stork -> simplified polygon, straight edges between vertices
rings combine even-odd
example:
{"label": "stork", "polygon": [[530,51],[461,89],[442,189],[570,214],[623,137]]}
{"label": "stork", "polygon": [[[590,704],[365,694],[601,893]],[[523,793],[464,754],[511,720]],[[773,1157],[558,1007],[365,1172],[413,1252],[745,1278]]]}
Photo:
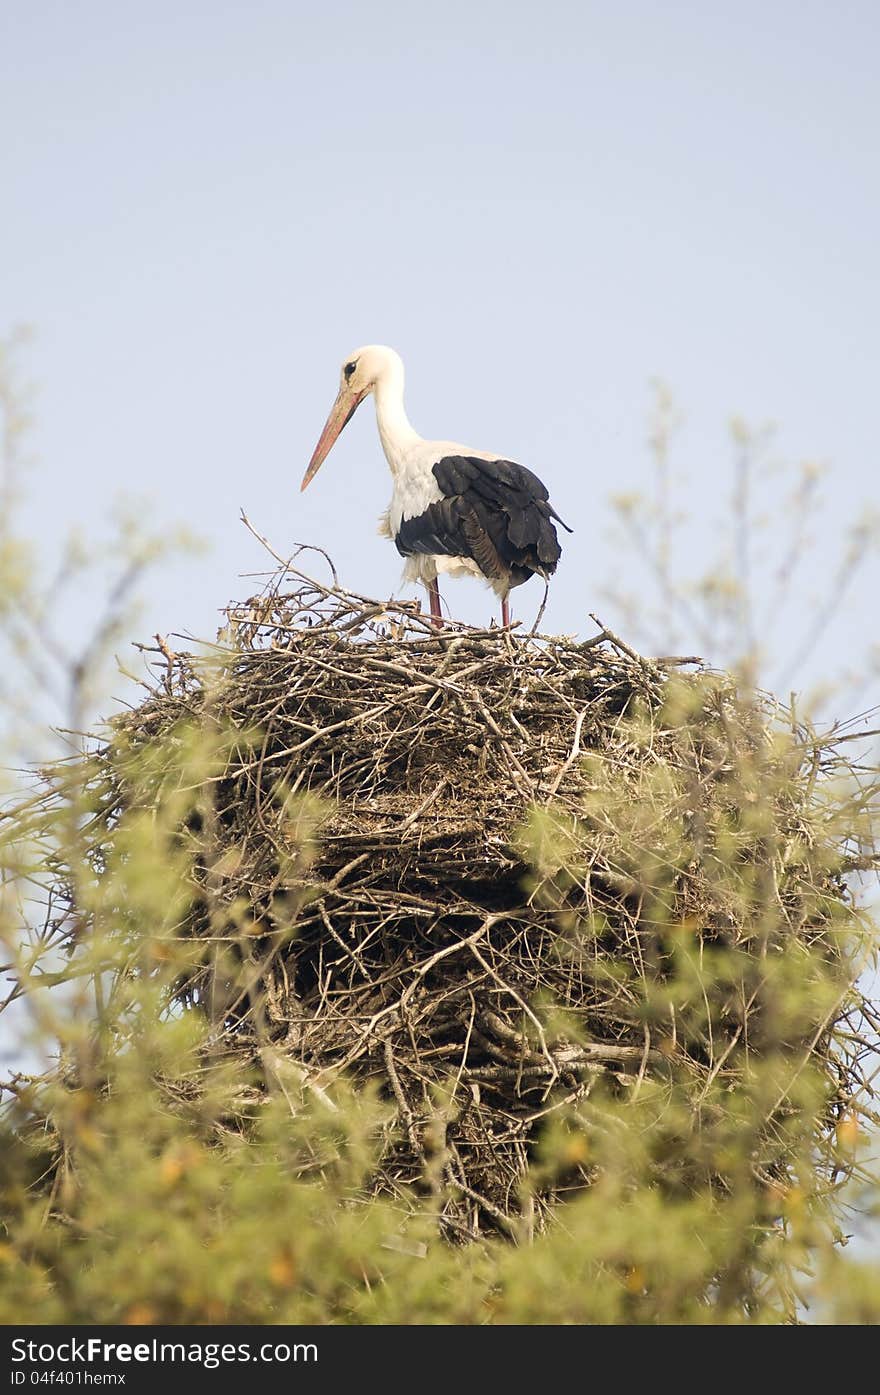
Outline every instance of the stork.
{"label": "stork", "polygon": [[555,571],[561,551],[553,520],[569,530],[550,504],[546,487],[530,469],[489,452],[477,451],[453,442],[422,439],[412,427],[404,409],[404,366],[399,354],[386,346],[372,345],[355,350],[343,362],[338,393],[301,483],[301,491],[311,482],[340,434],[364,398],[373,393],[380,439],[393,479],[392,499],[380,520],[379,533],[393,540],[405,561],[404,580],[423,584],[428,591],[432,623],[443,625],[437,574],[470,575],[486,580],[502,601],[502,625],[509,626],[509,592],[535,574],[547,578]]}

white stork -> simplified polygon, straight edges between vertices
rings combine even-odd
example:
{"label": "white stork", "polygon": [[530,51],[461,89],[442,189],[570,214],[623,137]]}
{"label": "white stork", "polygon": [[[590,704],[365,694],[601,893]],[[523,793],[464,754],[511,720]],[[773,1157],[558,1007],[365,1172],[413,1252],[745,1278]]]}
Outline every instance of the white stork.
{"label": "white stork", "polygon": [[442,625],[438,573],[476,576],[488,582],[502,601],[502,625],[510,624],[508,598],[510,590],[537,574],[547,579],[555,570],[561,551],[553,520],[569,530],[549,503],[547,487],[529,469],[489,452],[475,451],[454,442],[425,440],[411,426],[404,408],[404,366],[399,354],[386,346],[370,345],[357,350],[343,362],[339,390],[301,484],[302,491],[309,485],[346,424],[367,395],[374,394],[379,435],[393,478],[392,501],[380,520],[380,534],[392,538],[405,561],[404,580],[422,583],[428,590],[432,620]]}

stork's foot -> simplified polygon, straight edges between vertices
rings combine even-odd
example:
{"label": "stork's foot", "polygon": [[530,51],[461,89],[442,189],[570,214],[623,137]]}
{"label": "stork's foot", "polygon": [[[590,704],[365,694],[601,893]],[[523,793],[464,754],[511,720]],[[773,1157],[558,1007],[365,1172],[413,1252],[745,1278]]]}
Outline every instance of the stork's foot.
{"label": "stork's foot", "polygon": [[502,627],[507,628],[510,624],[509,600],[505,597],[502,601]]}

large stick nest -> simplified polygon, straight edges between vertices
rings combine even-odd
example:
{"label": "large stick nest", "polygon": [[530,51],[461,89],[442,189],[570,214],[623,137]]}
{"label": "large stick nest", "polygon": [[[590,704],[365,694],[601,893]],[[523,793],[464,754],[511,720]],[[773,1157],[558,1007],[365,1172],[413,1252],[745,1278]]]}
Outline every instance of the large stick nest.
{"label": "large stick nest", "polygon": [[[102,815],[107,828],[138,793],[126,776],[139,752],[160,748],[187,719],[212,731],[237,733],[182,834],[194,846],[197,892],[178,934],[204,943],[206,951],[177,985],[180,1001],[208,1012],[223,1049],[260,1064],[286,1062],[287,1079],[324,1094],[340,1071],[378,1086],[393,1116],[374,1186],[392,1195],[442,1174],[442,1220],[453,1236],[513,1226],[520,1211],[519,1185],[545,1120],[603,1082],[622,1092],[675,1065],[707,1081],[735,1068],[743,1033],[759,1051],[761,1001],[731,1006],[725,1039],[677,1039],[675,1019],[659,1026],[645,1017],[638,986],[663,973],[656,899],[646,894],[643,854],[664,846],[661,824],[681,814],[691,832],[694,853],[665,876],[663,918],[691,924],[705,942],[768,949],[712,871],[709,841],[697,835],[733,797],[727,776],[744,760],[772,765],[773,704],[750,697],[745,706],[730,678],[682,668],[692,660],[644,660],[607,631],[586,642],[456,626],[436,633],[414,605],[376,603],[287,571],[274,578],[261,595],[228,611],[228,624],[207,659],[173,653],[163,640],[156,652],[157,683],[144,705],[118,718],[98,765],[112,788]],[[820,900],[848,901],[843,859],[803,858],[801,870],[775,878],[776,940],[825,945]],[[774,808],[775,839],[816,841],[809,805],[823,753],[805,735]],[[824,1065],[836,1109],[849,1107],[859,1059],[834,1036],[851,1000],[804,1047]],[[656,798],[658,772],[670,775],[670,807],[625,833],[589,801],[599,786],[617,789],[621,807],[646,812]],[[552,814],[552,848],[566,841],[571,857],[543,855],[541,831],[521,832],[535,805]],[[670,684],[694,698],[686,723],[667,719]],[[831,936],[823,952],[840,963],[843,1002],[851,971]],[[318,820],[312,852],[303,833],[310,817]],[[644,840],[640,851],[625,848],[627,836]],[[572,1185],[590,1183],[585,1166]]]}

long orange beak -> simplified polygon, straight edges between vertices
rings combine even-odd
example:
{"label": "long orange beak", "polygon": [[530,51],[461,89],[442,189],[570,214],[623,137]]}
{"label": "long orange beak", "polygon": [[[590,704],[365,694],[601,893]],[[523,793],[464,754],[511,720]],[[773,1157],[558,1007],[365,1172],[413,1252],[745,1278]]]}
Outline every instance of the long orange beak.
{"label": "long orange beak", "polygon": [[343,383],[331,410],[301,483],[301,491],[305,490],[316,474],[343,429],[351,418],[367,392],[354,393]]}

